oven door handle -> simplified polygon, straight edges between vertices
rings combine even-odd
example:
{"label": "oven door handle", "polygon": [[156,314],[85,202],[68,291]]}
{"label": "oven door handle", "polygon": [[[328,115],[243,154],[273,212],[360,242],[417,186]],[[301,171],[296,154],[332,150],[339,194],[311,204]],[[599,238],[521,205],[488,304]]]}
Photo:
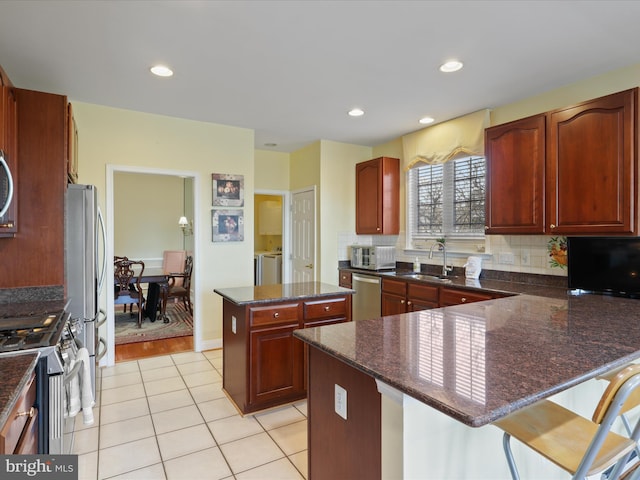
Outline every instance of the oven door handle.
{"label": "oven door handle", "polygon": [[[96,361],[98,361],[103,358],[106,354],[107,352],[107,348],[106,341],[103,337],[99,337],[99,344],[103,345],[104,349],[99,353],[96,356]],[[100,351],[100,348],[98,348],[98,351]]]}
{"label": "oven door handle", "polygon": [[78,360],[80,361],[76,361],[76,362],[72,368],[68,373],[64,375],[64,386],[68,386],[73,379],[78,376],[80,368],[81,368],[83,364],[83,360]]}

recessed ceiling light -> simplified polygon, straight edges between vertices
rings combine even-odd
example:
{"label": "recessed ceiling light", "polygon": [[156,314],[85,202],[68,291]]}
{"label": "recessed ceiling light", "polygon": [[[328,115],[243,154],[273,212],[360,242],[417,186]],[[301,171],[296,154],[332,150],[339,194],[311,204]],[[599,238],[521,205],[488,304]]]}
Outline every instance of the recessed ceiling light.
{"label": "recessed ceiling light", "polygon": [[358,108],[354,108],[347,113],[351,116],[352,116],[356,117],[364,115],[364,111],[362,109]]}
{"label": "recessed ceiling light", "polygon": [[157,65],[150,68],[150,71],[154,74],[158,76],[165,77],[169,77],[173,75],[173,71],[169,68],[163,65]]}
{"label": "recessed ceiling light", "polygon": [[277,143],[264,143],[264,146],[269,147],[276,147],[277,145]]}
{"label": "recessed ceiling light", "polygon": [[463,63],[459,61],[455,60],[450,60],[441,65],[439,69],[443,72],[447,73],[454,72],[459,70],[463,67]]}
{"label": "recessed ceiling light", "polygon": [[428,116],[421,118],[419,121],[420,124],[429,124],[434,122],[434,118]]}

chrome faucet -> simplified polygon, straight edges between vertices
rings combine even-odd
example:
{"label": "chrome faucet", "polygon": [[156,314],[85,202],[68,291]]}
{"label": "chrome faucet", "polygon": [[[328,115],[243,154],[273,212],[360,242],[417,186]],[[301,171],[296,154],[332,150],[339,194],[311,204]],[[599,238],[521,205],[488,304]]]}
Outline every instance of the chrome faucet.
{"label": "chrome faucet", "polygon": [[433,259],[433,250],[437,245],[439,250],[442,250],[443,254],[443,258],[442,277],[446,277],[448,273],[453,270],[453,266],[447,266],[447,258],[446,247],[444,243],[439,241],[437,241],[431,246],[429,254],[429,259]]}

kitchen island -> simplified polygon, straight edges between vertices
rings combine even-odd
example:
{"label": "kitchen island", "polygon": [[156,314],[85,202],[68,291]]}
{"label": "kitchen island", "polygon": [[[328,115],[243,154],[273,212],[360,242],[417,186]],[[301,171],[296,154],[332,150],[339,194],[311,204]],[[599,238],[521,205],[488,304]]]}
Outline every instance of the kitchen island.
{"label": "kitchen island", "polygon": [[[638,300],[594,295],[569,296],[558,298],[520,295],[500,299],[297,331],[293,335],[309,344],[309,478],[361,477],[363,458],[381,458],[377,471],[367,470],[368,478],[473,479],[508,479],[509,473],[502,449],[501,430],[489,424],[516,410],[549,397],[589,418],[606,384],[596,376],[640,358],[640,324],[637,320]],[[517,444],[515,453],[523,478],[566,478],[566,474]],[[363,409],[380,412],[378,438],[371,440],[371,428],[358,414]],[[346,419],[336,413],[333,390],[336,384],[346,390]]]}
{"label": "kitchen island", "polygon": [[243,415],[306,398],[306,346],[292,335],[294,330],[351,321],[351,302],[352,290],[319,282],[298,283],[215,289],[223,298],[223,389]]}

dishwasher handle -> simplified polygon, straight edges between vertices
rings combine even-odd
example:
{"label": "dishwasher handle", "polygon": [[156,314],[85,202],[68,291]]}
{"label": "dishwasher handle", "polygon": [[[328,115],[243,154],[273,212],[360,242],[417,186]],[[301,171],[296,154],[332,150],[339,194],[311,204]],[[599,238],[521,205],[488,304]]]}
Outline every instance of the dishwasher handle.
{"label": "dishwasher handle", "polygon": [[360,275],[356,274],[352,274],[352,281],[357,281],[367,283],[376,284],[380,284],[380,278],[378,277]]}

